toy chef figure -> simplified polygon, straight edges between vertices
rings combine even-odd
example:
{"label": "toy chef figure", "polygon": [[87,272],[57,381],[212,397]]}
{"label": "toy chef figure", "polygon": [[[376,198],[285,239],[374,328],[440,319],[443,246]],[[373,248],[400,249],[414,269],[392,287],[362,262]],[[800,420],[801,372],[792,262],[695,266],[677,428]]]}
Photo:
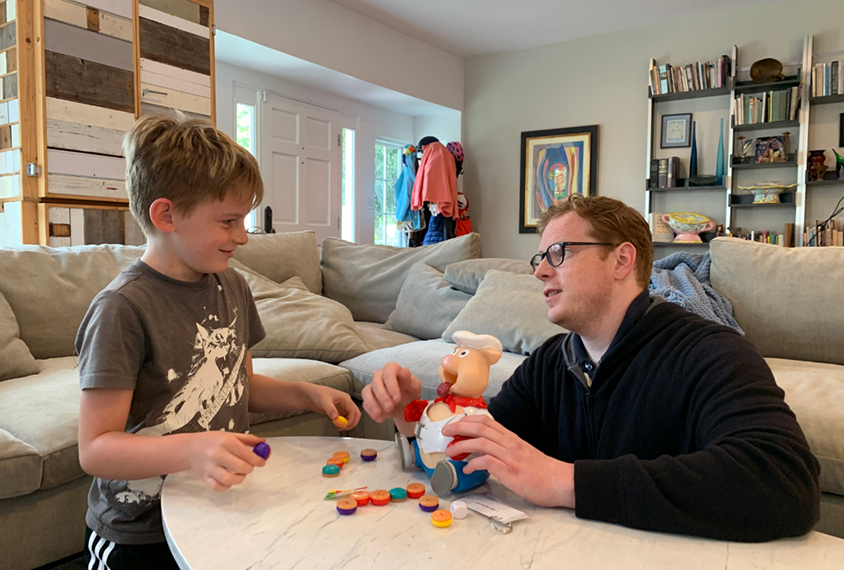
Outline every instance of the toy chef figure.
{"label": "toy chef figure", "polygon": [[442,436],[441,430],[448,423],[459,420],[466,415],[489,414],[486,403],[482,396],[488,384],[490,366],[498,362],[502,354],[502,344],[492,335],[478,335],[465,331],[458,331],[452,336],[456,346],[452,353],[443,357],[439,369],[439,377],[443,381],[437,389],[438,398],[433,401],[415,400],[406,406],[404,416],[405,422],[416,422],[416,438],[410,441],[398,432],[396,436],[402,470],[414,466],[425,470],[431,478],[431,485],[436,495],[445,496],[452,492],[460,492],[479,486],[490,476],[487,471],[476,471],[469,475],[464,474],[466,454],[450,458],[445,453],[448,447],[463,436],[455,438]]}

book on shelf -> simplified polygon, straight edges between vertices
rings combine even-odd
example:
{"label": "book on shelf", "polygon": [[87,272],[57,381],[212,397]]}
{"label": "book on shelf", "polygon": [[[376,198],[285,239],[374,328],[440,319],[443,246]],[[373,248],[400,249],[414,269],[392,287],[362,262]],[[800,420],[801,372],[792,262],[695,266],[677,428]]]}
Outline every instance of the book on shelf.
{"label": "book on shelf", "polygon": [[732,61],[729,56],[724,55],[714,62],[698,62],[677,66],[668,64],[657,65],[655,58],[650,60],[649,75],[649,88],[652,96],[719,88],[727,86],[731,75]]}
{"label": "book on shelf", "polygon": [[844,219],[837,220],[829,220],[825,223],[815,220],[814,224],[807,224],[803,236],[803,242],[805,247],[817,247],[844,246],[844,231],[840,228],[844,228]]}
{"label": "book on shelf", "polygon": [[812,73],[811,78],[812,82],[811,91],[813,97],[817,97],[844,94],[844,66],[844,62],[840,61],[831,61],[833,62],[815,64],[812,68]]}
{"label": "book on shelf", "polygon": [[742,93],[736,96],[735,102],[731,106],[733,110],[734,126],[772,122],[797,120],[800,103],[800,90],[796,85],[786,89],[772,90],[757,94],[748,94]]}
{"label": "book on shelf", "polygon": [[668,224],[663,219],[663,213],[652,212],[649,216],[648,221],[652,235],[652,239],[654,243],[669,243],[673,242],[675,236],[674,232]]}
{"label": "book on shelf", "polygon": [[652,159],[650,162],[650,173],[648,181],[648,188],[657,188],[659,181],[659,159]]}
{"label": "book on shelf", "polygon": [[650,177],[648,183],[648,188],[672,188],[678,186],[681,160],[678,156],[668,158],[652,159],[650,166]]}

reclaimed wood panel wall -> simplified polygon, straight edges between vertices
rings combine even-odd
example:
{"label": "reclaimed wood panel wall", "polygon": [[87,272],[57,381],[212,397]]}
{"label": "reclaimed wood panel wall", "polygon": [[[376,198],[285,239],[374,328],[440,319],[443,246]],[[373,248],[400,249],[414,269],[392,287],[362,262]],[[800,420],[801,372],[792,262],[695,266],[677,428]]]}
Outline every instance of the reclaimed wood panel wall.
{"label": "reclaimed wood panel wall", "polygon": [[17,41],[16,0],[5,0],[0,5],[0,199],[20,198],[22,194],[20,179],[21,166],[20,119],[19,115]]}
{"label": "reclaimed wood panel wall", "polygon": [[146,241],[142,231],[127,209],[111,209],[80,206],[47,206],[46,217],[49,245],[53,247],[63,247],[79,245],[106,244],[142,245]]}

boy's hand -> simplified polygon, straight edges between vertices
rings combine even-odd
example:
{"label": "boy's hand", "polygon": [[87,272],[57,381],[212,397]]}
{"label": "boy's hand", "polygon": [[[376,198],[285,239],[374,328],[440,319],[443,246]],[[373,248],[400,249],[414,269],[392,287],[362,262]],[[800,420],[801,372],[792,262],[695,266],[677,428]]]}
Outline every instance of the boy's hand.
{"label": "boy's hand", "polygon": [[337,427],[342,431],[352,430],[358,423],[361,417],[361,413],[349,394],[324,386],[320,386],[309,384],[306,388],[306,393],[309,400],[311,409],[315,412],[325,414],[333,421],[339,416],[345,417],[348,423],[343,428]]}
{"label": "boy's hand", "polygon": [[203,482],[216,491],[223,491],[242,482],[246,476],[256,467],[263,467],[266,461],[253,452],[253,447],[266,439],[254,435],[220,431],[192,434],[188,452],[191,469],[200,476]]}

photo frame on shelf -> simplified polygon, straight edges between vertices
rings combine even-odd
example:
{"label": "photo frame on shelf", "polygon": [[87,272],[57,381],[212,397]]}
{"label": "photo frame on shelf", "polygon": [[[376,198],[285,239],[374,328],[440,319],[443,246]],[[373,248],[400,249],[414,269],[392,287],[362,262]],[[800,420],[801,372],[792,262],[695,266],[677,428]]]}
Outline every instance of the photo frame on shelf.
{"label": "photo frame on shelf", "polygon": [[768,163],[787,162],[789,158],[788,149],[788,141],[785,136],[772,136],[768,137],[758,137],[756,140],[755,163]]}
{"label": "photo frame on shelf", "polygon": [[660,142],[660,148],[672,148],[691,147],[692,113],[679,114],[663,115]]}
{"label": "photo frame on shelf", "polygon": [[520,215],[519,224],[519,233],[536,233],[538,221],[543,211],[557,201],[565,199],[569,194],[597,195],[598,125],[521,132],[521,182],[519,190]]}

